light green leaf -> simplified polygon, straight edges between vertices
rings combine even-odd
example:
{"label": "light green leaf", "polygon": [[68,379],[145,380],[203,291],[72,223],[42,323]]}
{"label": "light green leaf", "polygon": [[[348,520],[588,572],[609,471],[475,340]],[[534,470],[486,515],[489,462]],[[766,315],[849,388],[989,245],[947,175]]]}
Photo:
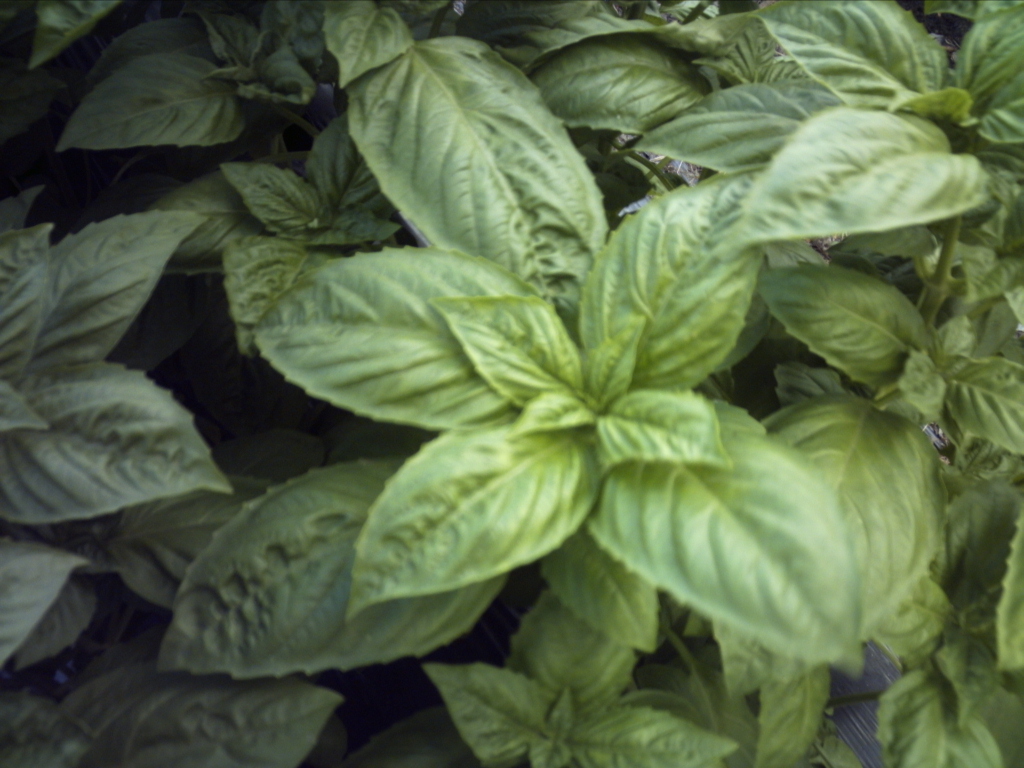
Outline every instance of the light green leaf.
{"label": "light green leaf", "polygon": [[192,768],[295,768],[314,746],[321,728],[342,699],[337,693],[294,678],[236,681],[223,676],[193,676],[182,674],[157,674],[145,663],[123,665],[80,686],[61,703],[61,710],[94,733],[94,743],[79,764],[79,768],[100,768],[104,766],[188,766]]}
{"label": "light green leaf", "polygon": [[37,21],[29,66],[34,68],[52,59],[76,40],[90,32],[97,22],[112,11],[120,4],[121,0],[37,0],[35,7]]}
{"label": "light green leaf", "polygon": [[261,494],[267,485],[263,481],[233,478],[234,492],[229,494],[200,491],[122,509],[117,526],[105,547],[112,559],[120,576],[131,589],[154,604],[170,609],[179,586],[188,566],[209,543],[214,532],[238,514],[243,504]]}
{"label": "light green leaf", "polygon": [[339,67],[337,87],[344,87],[364,73],[391,61],[413,44],[413,37],[405,23],[395,10],[379,6],[370,0],[358,0],[353,2],[329,3],[325,5],[324,36],[327,49],[335,56]]}
{"label": "light green leaf", "polygon": [[567,740],[574,758],[582,768],[706,768],[737,749],[735,742],[702,729],[691,723],[665,712],[642,706],[614,706],[591,714],[574,724]]}
{"label": "light green leaf", "polygon": [[18,670],[55,655],[74,643],[90,623],[97,605],[96,595],[90,583],[72,578],[67,580],[59,594],[14,654],[14,667]]}
{"label": "light green leaf", "polygon": [[628,461],[656,462],[660,461],[705,465],[721,468],[730,466],[730,461],[722,444],[714,408],[709,401],[692,392],[673,392],[646,389],[634,391],[615,400],[606,412],[598,418],[599,454],[604,470]]}
{"label": "light green leaf", "polygon": [[919,411],[929,420],[935,421],[941,414],[946,391],[946,383],[928,354],[915,350],[911,350],[899,379],[898,384],[902,398],[909,404]]}
{"label": "light green leaf", "polygon": [[970,433],[987,439],[1006,449],[1016,453],[1024,453],[1024,367],[1003,358],[987,358],[979,360],[967,361],[949,376],[947,402],[951,414],[960,427]]}
{"label": "light green leaf", "polygon": [[969,317],[961,316],[952,319],[943,324],[938,331],[937,336],[941,358],[944,362],[954,359],[958,356],[969,357],[974,350],[977,343],[974,329]]}
{"label": "light green leaf", "polygon": [[44,430],[48,428],[49,424],[31,408],[22,395],[7,381],[0,379],[0,432],[17,429]]}
{"label": "light green leaf", "polygon": [[559,52],[532,73],[531,78],[553,113],[569,126],[643,133],[670,120],[699,101],[707,91],[707,85],[696,69],[676,52],[650,41],[628,35],[589,39]]}
{"label": "light green leaf", "polygon": [[914,305],[894,287],[865,274],[833,266],[824,269],[808,265],[769,271],[761,277],[760,292],[774,315],[782,321],[787,331],[808,346],[832,365],[844,371],[854,379],[877,387],[897,381],[910,351],[914,349],[927,349],[930,340],[927,327]]}
{"label": "light green leaf", "polygon": [[502,396],[519,406],[543,393],[573,393],[582,389],[582,372],[578,350],[567,334],[565,327],[550,304],[537,297],[497,296],[470,298],[437,298],[430,303],[438,309],[480,375]]}
{"label": "light green leaf", "polygon": [[355,255],[306,273],[264,316],[254,331],[260,351],[277,369],[312,395],[378,420],[399,422],[434,429],[501,423],[512,416],[511,404],[480,377],[430,300],[438,297],[497,295],[530,297],[535,291],[506,271],[488,261],[438,249],[410,248]]}
{"label": "light green leaf", "polygon": [[973,104],[973,100],[969,92],[959,88],[948,87],[941,90],[917,96],[902,102],[898,107],[903,110],[909,110],[920,116],[934,120],[963,124],[969,122]]}
{"label": "light green leaf", "polygon": [[423,233],[432,244],[491,259],[525,279],[572,316],[582,280],[608,231],[600,193],[584,162],[557,119],[547,109],[535,87],[481,43],[459,37],[447,37],[417,42],[395,61],[349,87],[351,133],[386,194]]}
{"label": "light green leaf", "polygon": [[874,639],[888,647],[909,666],[917,666],[934,651],[951,611],[950,603],[944,591],[931,576],[925,576],[920,580],[911,593],[879,627],[874,634]]}
{"label": "light green leaf", "polygon": [[46,185],[38,185],[24,190],[17,195],[0,201],[0,235],[12,230],[18,230],[24,228],[26,219],[33,202],[44,189]]}
{"label": "light green leaf", "polygon": [[[1021,71],[1015,78],[999,89],[993,97],[988,109],[982,117],[978,130],[980,135],[995,143],[1017,143],[1024,142],[1024,71]],[[1024,20],[1024,11],[1017,16]]]}
{"label": "light green leaf", "polygon": [[655,651],[659,609],[656,588],[604,551],[584,529],[571,537],[541,562],[541,573],[558,599],[593,629],[602,632],[622,644],[647,652]]}
{"label": "light green leaf", "polygon": [[597,406],[602,407],[626,392],[629,388],[635,368],[638,349],[647,323],[646,317],[635,315],[625,321],[616,333],[598,342],[595,347],[586,352],[584,367],[584,375],[587,393],[594,399]]}
{"label": "light green leaf", "polygon": [[791,768],[807,751],[817,736],[825,705],[829,697],[830,677],[828,666],[821,665],[813,668],[796,679],[773,681],[760,690],[761,709],[759,717],[759,731],[756,768]]}
{"label": "light green leaf", "polygon": [[208,146],[232,141],[240,135],[244,126],[243,115],[232,84],[214,79],[205,79],[216,67],[204,59],[178,53],[142,56],[131,61],[104,80],[90,92],[72,115],[57,145],[58,152],[72,148],[93,149],[114,149],[144,145]]}
{"label": "light green leaf", "polygon": [[91,363],[101,360],[112,350],[149,297],[168,259],[178,245],[202,220],[193,214],[181,212],[147,212],[124,216],[118,216],[90,225],[59,242],[50,252],[50,306],[35,343],[28,371],[39,372],[55,367]]}
{"label": "light green leaf", "polygon": [[[1016,2],[1017,7],[1005,13],[986,13],[984,18],[978,18],[965,35],[957,55],[956,84],[971,93],[976,105],[976,111],[984,117],[989,110],[994,97],[1024,70],[1019,55],[1020,46],[1024,44],[1024,31],[1021,26],[1024,15],[1024,9]],[[999,0],[986,0],[982,7],[991,7],[997,4],[1007,5]]]}
{"label": "light green leaf", "polygon": [[584,708],[613,702],[629,684],[636,657],[631,648],[617,642],[578,618],[551,592],[545,592],[523,619],[511,642],[511,654],[507,662],[508,668],[526,675],[555,693],[567,689],[573,693],[573,703]]}
{"label": "light green leaf", "polygon": [[47,113],[51,101],[56,93],[63,87],[63,83],[42,70],[27,70],[23,62],[17,59],[0,57],[0,146],[12,137],[23,132]]}
{"label": "light green leaf", "polygon": [[77,768],[81,756],[89,749],[90,738],[78,725],[59,711],[57,704],[47,698],[21,691],[0,693],[0,766],[31,766],[35,768]]}
{"label": "light green leaf", "polygon": [[859,560],[862,583],[864,630],[868,633],[895,612],[926,571],[937,549],[946,497],[939,473],[940,464],[935,450],[918,426],[899,416],[877,410],[866,400],[843,395],[814,398],[776,413],[767,422],[768,429],[807,455],[818,470],[818,476],[837,492]]}
{"label": "light green leaf", "polygon": [[520,416],[514,424],[512,432],[514,436],[563,430],[591,426],[596,422],[596,414],[582,402],[574,396],[557,392],[550,392],[542,394],[526,403]]}
{"label": "light green leaf", "polygon": [[174,603],[174,618],[161,646],[160,665],[166,669],[185,669],[194,673],[227,672],[236,678],[279,676],[296,672],[314,673],[330,668],[343,670],[429,652],[469,630],[500,590],[504,580],[494,579],[442,594],[393,601],[372,606],[348,621],[344,617],[349,603],[356,538],[365,522],[367,511],[397,464],[391,461],[338,464],[313,471],[276,487],[249,503],[218,530],[189,567]]}
{"label": "light green leaf", "polygon": [[348,757],[339,768],[481,768],[480,764],[459,734],[444,706],[423,710],[377,735],[365,746]]}
{"label": "light green leaf", "polygon": [[480,663],[456,666],[431,663],[423,665],[423,669],[438,689],[461,736],[483,763],[489,766],[515,766],[536,746],[548,740],[546,717],[556,695],[521,674]]}
{"label": "light green leaf", "polygon": [[876,232],[949,218],[982,204],[987,198],[985,172],[974,156],[951,153],[947,137],[935,124],[917,117],[836,107],[814,115],[800,126],[754,184],[747,198],[751,203],[738,229],[742,243],[828,236],[840,233]]}
{"label": "light green leaf", "polygon": [[665,154],[671,157],[724,172],[741,171],[765,165],[802,122],[815,113],[841,103],[838,98],[817,84],[806,81],[792,81],[773,85],[751,84],[737,86],[714,92],[690,108],[682,115],[650,132],[636,145],[638,149]]}
{"label": "light green leaf", "polygon": [[51,425],[49,431],[16,429],[0,435],[0,516],[14,521],[37,524],[90,517],[114,511],[125,506],[201,489],[228,492],[231,488],[210,459],[209,450],[193,427],[191,414],[175,402],[170,393],[156,387],[145,375],[110,364],[93,364],[25,377],[21,389],[29,406]]}
{"label": "light green leaf", "polygon": [[692,188],[681,188],[646,205],[616,230],[587,280],[581,312],[581,335],[585,348],[591,355],[611,338],[630,338],[640,320],[646,319],[632,380],[632,387],[682,389],[698,384],[727,357],[741,331],[761,260],[755,255],[740,249],[719,247],[738,212],[738,202],[749,188],[749,177],[720,176]]}
{"label": "light green leaf", "polygon": [[0,539],[0,625],[0,664],[4,663],[23,643],[59,596],[72,570],[89,562],[85,559],[67,552],[38,544]]}
{"label": "light green leaf", "polygon": [[358,540],[349,615],[364,607],[388,599],[442,592],[493,577],[546,555],[576,531],[590,511],[598,493],[599,474],[590,444],[571,432],[511,436],[508,426],[488,429],[450,432],[428,444],[392,478],[374,505]]}
{"label": "light green leaf", "polygon": [[[702,467],[699,472],[683,465],[630,463],[618,466],[607,476],[598,513],[589,522],[590,530],[600,544],[637,573],[711,619],[724,621],[743,633],[754,636],[773,651],[815,662],[859,657],[858,639],[861,627],[861,588],[854,543],[835,494],[797,452],[769,439],[740,432],[723,431],[725,447],[734,464],[730,470]],[[832,575],[826,584],[819,577],[824,571]]]}
{"label": "light green leaf", "polygon": [[39,333],[49,308],[49,235],[53,228],[53,224],[42,224],[27,230],[17,230],[0,234],[0,379],[15,379],[22,373],[29,361]]}
{"label": "light green leaf", "polygon": [[226,163],[221,166],[221,170],[227,180],[242,197],[250,212],[272,231],[278,233],[288,233],[318,225],[319,199],[315,189],[292,171],[278,168],[268,163]]}
{"label": "light green leaf", "polygon": [[776,366],[774,373],[777,384],[775,391],[782,406],[792,405],[813,398],[824,395],[845,393],[839,374],[828,368],[814,368],[795,361],[787,361]]}
{"label": "light green leaf", "polygon": [[1024,519],[1018,518],[1016,531],[1011,544],[1006,573],[1002,585],[1002,592],[996,614],[996,632],[999,668],[1006,670],[1017,670],[1024,669]]}
{"label": "light green leaf", "polygon": [[817,0],[813,3],[792,2],[777,4],[756,14],[791,57],[816,80],[827,86],[849,105],[883,110],[920,93],[939,90],[948,80],[948,65],[945,52],[915,19],[891,0],[851,3],[834,0]]}

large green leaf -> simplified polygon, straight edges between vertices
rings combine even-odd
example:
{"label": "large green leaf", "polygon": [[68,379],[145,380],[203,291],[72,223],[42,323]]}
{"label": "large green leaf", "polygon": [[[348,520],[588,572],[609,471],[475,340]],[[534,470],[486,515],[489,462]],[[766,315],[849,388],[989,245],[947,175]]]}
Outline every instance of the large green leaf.
{"label": "large green leaf", "polygon": [[442,594],[398,600],[372,606],[346,622],[356,541],[371,504],[396,466],[392,461],[339,464],[316,470],[274,488],[249,504],[215,533],[189,568],[174,603],[174,619],[162,643],[160,662],[164,668],[185,669],[195,673],[226,672],[237,678],[317,672],[327,668],[347,669],[428,652],[467,631],[499,591],[504,581],[497,578]]}
{"label": "large green leaf", "polygon": [[1016,531],[1011,545],[1006,574],[1002,584],[1002,594],[997,608],[996,621],[996,631],[999,667],[1006,670],[1024,670],[1024,520],[1018,518]]}
{"label": "large green leaf", "polygon": [[86,75],[86,84],[91,88],[132,60],[146,55],[180,53],[216,61],[203,24],[197,16],[187,15],[175,18],[161,18],[138,25],[117,36],[109,45],[104,48],[100,57]]}
{"label": "large green leaf", "polygon": [[57,654],[75,642],[90,623],[97,605],[97,597],[90,583],[69,577],[58,595],[14,654],[15,669],[21,669]]}
{"label": "large green leaf", "polygon": [[50,306],[36,339],[28,371],[37,372],[56,367],[91,363],[101,360],[112,350],[149,297],[167,261],[178,245],[202,220],[193,214],[181,212],[147,212],[124,216],[118,216],[90,225],[59,242],[50,252]]}
{"label": "large green leaf", "polygon": [[655,651],[659,609],[656,589],[603,550],[586,530],[581,530],[543,560],[541,566],[541,573],[558,599],[593,629],[605,633],[622,644],[647,652]]}
{"label": "large green leaf", "polygon": [[829,697],[830,677],[828,668],[824,665],[813,668],[796,679],[773,681],[760,690],[759,732],[756,768],[791,768],[806,752],[816,737],[821,723],[824,708]]}
{"label": "large green leaf", "polygon": [[463,741],[444,707],[435,707],[420,712],[402,721],[376,736],[365,746],[348,757],[339,768],[482,768],[468,745]]}
{"label": "large green leaf", "polygon": [[27,70],[23,62],[17,59],[0,57],[0,145],[26,130],[47,113],[50,103],[54,96],[63,86],[61,82],[43,70]]}
{"label": "large green leaf", "polygon": [[657,44],[631,35],[593,38],[563,50],[532,73],[531,77],[551,111],[569,126],[643,133],[675,117],[702,98],[708,87],[695,68],[673,51]]}
{"label": "large green leaf", "polygon": [[89,562],[79,556],[38,544],[0,539],[0,643],[0,665],[17,650],[59,595],[71,571]]}
{"label": "large green leaf", "polygon": [[416,43],[394,62],[350,85],[350,132],[387,195],[435,245],[491,259],[519,275],[572,315],[583,277],[606,236],[606,222],[598,187],[558,120],[547,109],[535,87],[481,43],[458,37],[445,37]]}
{"label": "large green leaf", "polygon": [[434,430],[506,421],[511,417],[511,404],[480,377],[438,311],[429,302],[439,297],[497,295],[528,297],[536,294],[524,283],[496,265],[480,259],[437,249],[386,249],[377,253],[356,255],[309,272],[266,313],[254,331],[260,351],[279,371],[313,395],[378,420],[406,423]]}
{"label": "large green leaf", "polygon": [[864,629],[867,635],[893,614],[925,574],[936,552],[947,497],[939,473],[940,463],[933,446],[918,426],[899,416],[877,410],[865,399],[836,395],[811,399],[774,414],[767,423],[769,429],[808,456],[817,468],[820,477],[837,491],[856,548],[862,575]]}
{"label": "large green leaf", "polygon": [[590,511],[598,492],[599,474],[591,445],[571,432],[511,436],[508,426],[480,430],[450,432],[428,444],[392,478],[374,505],[358,540],[349,615],[368,605],[390,599],[446,591],[494,577],[549,553],[575,532]]}
{"label": "large green leaf", "polygon": [[927,327],[913,304],[895,288],[878,279],[862,273],[833,266],[826,268],[807,265],[769,271],[761,278],[760,291],[774,315],[782,321],[788,332],[808,345],[811,350],[858,381],[877,386],[896,382],[910,351],[927,349],[930,341]]}
{"label": "large green leaf", "polygon": [[0,378],[14,379],[22,373],[31,358],[37,338],[49,308],[49,235],[53,228],[53,224],[42,224],[27,230],[17,230],[0,234]]}
{"label": "large green leaf", "polygon": [[636,390],[617,399],[597,421],[600,459],[605,469],[628,461],[661,461],[728,467],[730,462],[721,441],[716,413],[710,402],[693,392],[671,392],[646,390]]}
{"label": "large green leaf", "polygon": [[337,693],[294,678],[236,681],[223,676],[194,676],[183,674],[156,674],[148,664],[137,663],[120,666],[81,685],[62,702],[61,711],[83,725],[94,737],[93,746],[85,755],[77,768],[183,766],[191,768],[295,768],[313,747],[322,726],[342,699]]}
{"label": "large green leaf", "polygon": [[232,84],[207,77],[216,67],[204,59],[179,53],[143,55],[131,61],[97,85],[73,113],[58,143],[58,152],[75,147],[85,149],[113,149],[143,145],[208,146],[235,140],[244,128],[243,115]]}
{"label": "large green leaf", "polygon": [[551,305],[537,297],[499,296],[491,297],[434,299],[432,303],[440,312],[479,373],[498,393],[520,407],[542,393],[570,394],[582,390],[582,370],[578,351]]}
{"label": "large green leaf", "polygon": [[854,544],[836,495],[797,452],[765,437],[725,432],[725,447],[734,464],[731,469],[702,468],[698,471],[685,465],[629,463],[614,468],[606,480],[598,513],[589,522],[590,530],[601,545],[645,578],[713,620],[721,621],[753,637],[777,652],[816,662],[858,657],[861,622],[861,588]]}
{"label": "large green leaf", "polygon": [[783,2],[759,12],[758,16],[781,45],[812,77],[828,87],[850,105],[878,109],[891,107],[920,93],[939,90],[949,79],[946,53],[915,19],[891,0],[852,3],[835,0],[817,0],[813,2]]}
{"label": "large green leaf", "polygon": [[1024,453],[1024,366],[1002,358],[988,358],[963,363],[949,378],[947,400],[949,411],[960,427],[970,433],[987,439],[1006,449],[1016,453]]}
{"label": "large green leaf", "polygon": [[613,702],[631,682],[631,675],[636,658],[631,648],[612,639],[606,634],[593,628],[577,617],[551,592],[545,592],[525,617],[511,642],[511,654],[507,663],[508,668],[526,675],[554,692],[570,689],[574,704],[583,708]]}
{"label": "large green leaf", "polygon": [[324,33],[326,47],[337,59],[339,70],[337,87],[344,87],[364,73],[391,61],[413,44],[413,37],[403,20],[394,9],[381,7],[371,0],[357,0],[352,2],[331,3],[325,4]]}
{"label": "large green leaf", "polygon": [[616,230],[587,279],[581,311],[581,336],[588,353],[594,354],[609,340],[636,332],[638,321],[647,320],[636,356],[632,387],[680,389],[698,384],[727,357],[741,331],[761,260],[748,251],[720,246],[739,210],[738,202],[749,188],[749,178],[723,176],[690,188],[679,189],[648,204]]}
{"label": "large green leaf", "polygon": [[90,738],[80,726],[60,712],[56,703],[46,698],[23,691],[0,693],[0,766],[31,766],[35,768],[76,768],[81,757],[89,748]]}
{"label": "large green leaf", "polygon": [[746,84],[714,92],[676,118],[650,132],[636,145],[638,149],[664,154],[674,158],[726,172],[749,170],[766,164],[802,122],[815,113],[841,103],[838,98],[822,87],[807,81],[794,81],[775,84]]}
{"label": "large green leaf", "polygon": [[29,406],[51,425],[49,430],[19,429],[0,434],[0,516],[11,520],[39,524],[100,515],[130,505],[201,489],[230,492],[230,486],[213,464],[207,447],[193,427],[192,415],[175,402],[170,393],[158,388],[140,372],[129,371],[109,363],[58,369],[24,378],[21,389]]}
{"label": "large green leaf", "polygon": [[77,39],[89,33],[98,21],[111,12],[120,4],[121,0],[37,0],[35,7],[37,21],[29,65],[34,68],[53,58]]}
{"label": "large green leaf", "polygon": [[985,174],[979,161],[971,155],[951,154],[948,138],[935,124],[920,118],[878,111],[833,108],[813,116],[794,132],[753,186],[747,199],[751,202],[738,228],[741,243],[820,237],[842,233],[876,232],[949,218],[984,203],[987,197]]}

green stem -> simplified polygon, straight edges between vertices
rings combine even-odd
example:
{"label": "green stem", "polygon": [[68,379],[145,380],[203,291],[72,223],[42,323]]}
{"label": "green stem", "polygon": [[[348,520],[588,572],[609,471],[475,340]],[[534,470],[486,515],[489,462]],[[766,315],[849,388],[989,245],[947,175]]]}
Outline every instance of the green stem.
{"label": "green stem", "polygon": [[697,19],[703,14],[707,7],[711,5],[711,0],[705,0],[705,1],[697,4],[693,10],[682,20],[681,24],[687,24]]}
{"label": "green stem", "polygon": [[625,150],[624,153],[629,157],[642,165],[656,177],[667,191],[672,191],[677,186],[668,178],[663,169],[637,152],[632,150]]}
{"label": "green stem", "polygon": [[275,164],[280,163],[290,162],[295,160],[299,160],[303,161],[307,159],[310,153],[307,151],[298,151],[294,152],[287,152],[271,154],[255,159],[254,162]]}
{"label": "green stem", "polygon": [[674,649],[690,670],[691,672],[697,669],[698,666],[696,660],[683,641],[675,631],[662,619],[660,622],[660,628]]}
{"label": "green stem", "polygon": [[949,296],[949,288],[951,272],[962,221],[962,216],[957,216],[947,222],[944,232],[943,242],[938,262],[933,273],[927,283],[920,306],[921,314],[927,323],[933,324],[940,308]]}
{"label": "green stem", "polygon": [[300,116],[292,112],[279,104],[272,102],[268,102],[272,109],[292,123],[300,128],[314,139],[318,137],[320,133],[313,125]]}
{"label": "green stem", "polygon": [[834,708],[853,705],[866,702],[877,701],[881,695],[886,691],[878,690],[876,691],[869,691],[831,698],[826,704],[826,708]]}
{"label": "green stem", "polygon": [[436,12],[432,20],[431,26],[428,34],[428,38],[433,38],[438,36],[450,6],[451,5],[447,4]]}

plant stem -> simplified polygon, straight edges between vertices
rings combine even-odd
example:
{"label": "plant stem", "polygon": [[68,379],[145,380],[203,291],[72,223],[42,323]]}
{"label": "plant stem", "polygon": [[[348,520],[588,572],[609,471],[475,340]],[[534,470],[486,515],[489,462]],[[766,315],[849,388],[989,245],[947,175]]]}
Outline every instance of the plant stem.
{"label": "plant stem", "polygon": [[315,139],[319,136],[320,132],[310,123],[300,116],[292,112],[286,108],[274,102],[268,102],[273,109],[290,122],[300,128],[310,136]]}
{"label": "plant stem", "polygon": [[434,38],[439,34],[445,18],[451,5],[447,4],[436,12],[432,20],[430,29],[428,33],[428,38]]}
{"label": "plant stem", "polygon": [[943,241],[938,262],[933,273],[927,282],[920,306],[921,314],[927,323],[933,324],[940,308],[949,295],[949,286],[952,266],[962,221],[962,216],[956,216],[948,221],[945,227]]}
{"label": "plant stem", "polygon": [[624,153],[629,157],[642,165],[658,179],[667,191],[672,191],[677,186],[668,178],[663,169],[634,150],[625,150]]}
{"label": "plant stem", "polygon": [[853,705],[866,702],[877,701],[881,695],[886,691],[878,690],[876,691],[869,691],[831,698],[826,704],[826,708],[834,708]]}
{"label": "plant stem", "polygon": [[665,635],[671,645],[690,670],[691,672],[697,669],[697,662],[683,641],[675,631],[663,619],[659,621],[661,630]]}

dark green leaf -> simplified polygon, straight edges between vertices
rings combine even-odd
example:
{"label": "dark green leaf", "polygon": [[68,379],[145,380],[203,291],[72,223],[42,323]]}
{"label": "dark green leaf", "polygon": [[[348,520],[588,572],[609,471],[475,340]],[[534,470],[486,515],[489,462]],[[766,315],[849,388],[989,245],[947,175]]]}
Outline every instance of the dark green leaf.
{"label": "dark green leaf", "polygon": [[15,379],[22,373],[29,362],[41,328],[49,310],[49,237],[53,224],[42,224],[27,230],[17,230],[0,234],[0,378]]}
{"label": "dark green leaf", "polygon": [[37,22],[29,66],[34,68],[53,58],[77,39],[89,33],[99,20],[114,10],[121,0],[37,0],[35,7]]}
{"label": "dark green leaf", "polygon": [[0,145],[26,130],[35,122],[46,114],[50,103],[57,91],[64,86],[61,82],[42,70],[29,71],[21,61],[0,56]]}
{"label": "dark green leaf", "polygon": [[15,196],[0,201],[0,235],[12,230],[18,230],[23,228],[30,209],[34,201],[43,190],[45,185],[38,185],[25,190]]}
{"label": "dark green leaf", "polygon": [[69,578],[56,598],[14,654],[15,670],[20,669],[55,655],[76,641],[89,624],[97,605],[96,594],[88,582]]}
{"label": "dark green leaf", "polygon": [[364,73],[392,61],[414,43],[409,29],[395,10],[381,6],[369,0],[357,0],[353,2],[327,3],[325,9],[324,33],[327,48],[337,59],[339,67],[338,86],[344,87]]}
{"label": "dark green leaf", "polygon": [[0,379],[0,432],[17,429],[25,429],[46,430],[50,424],[32,409],[21,394],[8,382]]}
{"label": "dark green leaf", "polygon": [[364,747],[350,756],[339,768],[481,768],[472,751],[461,738],[446,710],[441,706],[420,712],[377,735]]}
{"label": "dark green leaf", "polygon": [[14,767],[21,766],[36,768],[76,768],[81,757],[89,749],[90,739],[80,726],[60,712],[57,705],[49,699],[23,692],[0,692],[0,765]]}
{"label": "dark green leaf", "polygon": [[366,208],[382,216],[390,207],[381,195],[377,182],[357,150],[348,130],[347,113],[334,119],[315,140],[305,165],[307,177],[320,194],[321,202],[325,201],[336,211],[352,207]]}
{"label": "dark green leaf", "polygon": [[996,619],[996,631],[999,667],[1005,670],[1024,670],[1024,519],[1018,518],[1016,531],[1010,549],[1006,573],[1002,583],[1002,594],[997,608]]}
{"label": "dark green leaf", "polygon": [[274,483],[282,482],[324,464],[326,449],[323,439],[294,429],[275,428],[269,430],[224,441],[214,447],[212,454],[219,467],[227,474],[265,480]]}
{"label": "dark green leaf", "polygon": [[828,368],[814,368],[795,361],[787,361],[776,366],[774,373],[777,384],[775,391],[782,406],[792,405],[813,398],[824,395],[845,393],[840,377],[836,372]]}
{"label": "dark green leaf", "polygon": [[199,20],[189,15],[177,18],[164,18],[141,24],[116,37],[103,51],[98,61],[92,66],[86,78],[87,83],[91,88],[131,61],[140,57],[159,53],[168,54],[183,54],[213,60],[213,54],[210,48],[205,30]]}
{"label": "dark green leaf", "polygon": [[228,181],[242,197],[250,212],[272,231],[278,233],[288,233],[317,226],[320,202],[315,189],[292,171],[281,169],[267,163],[228,163],[221,166],[221,170]]}

